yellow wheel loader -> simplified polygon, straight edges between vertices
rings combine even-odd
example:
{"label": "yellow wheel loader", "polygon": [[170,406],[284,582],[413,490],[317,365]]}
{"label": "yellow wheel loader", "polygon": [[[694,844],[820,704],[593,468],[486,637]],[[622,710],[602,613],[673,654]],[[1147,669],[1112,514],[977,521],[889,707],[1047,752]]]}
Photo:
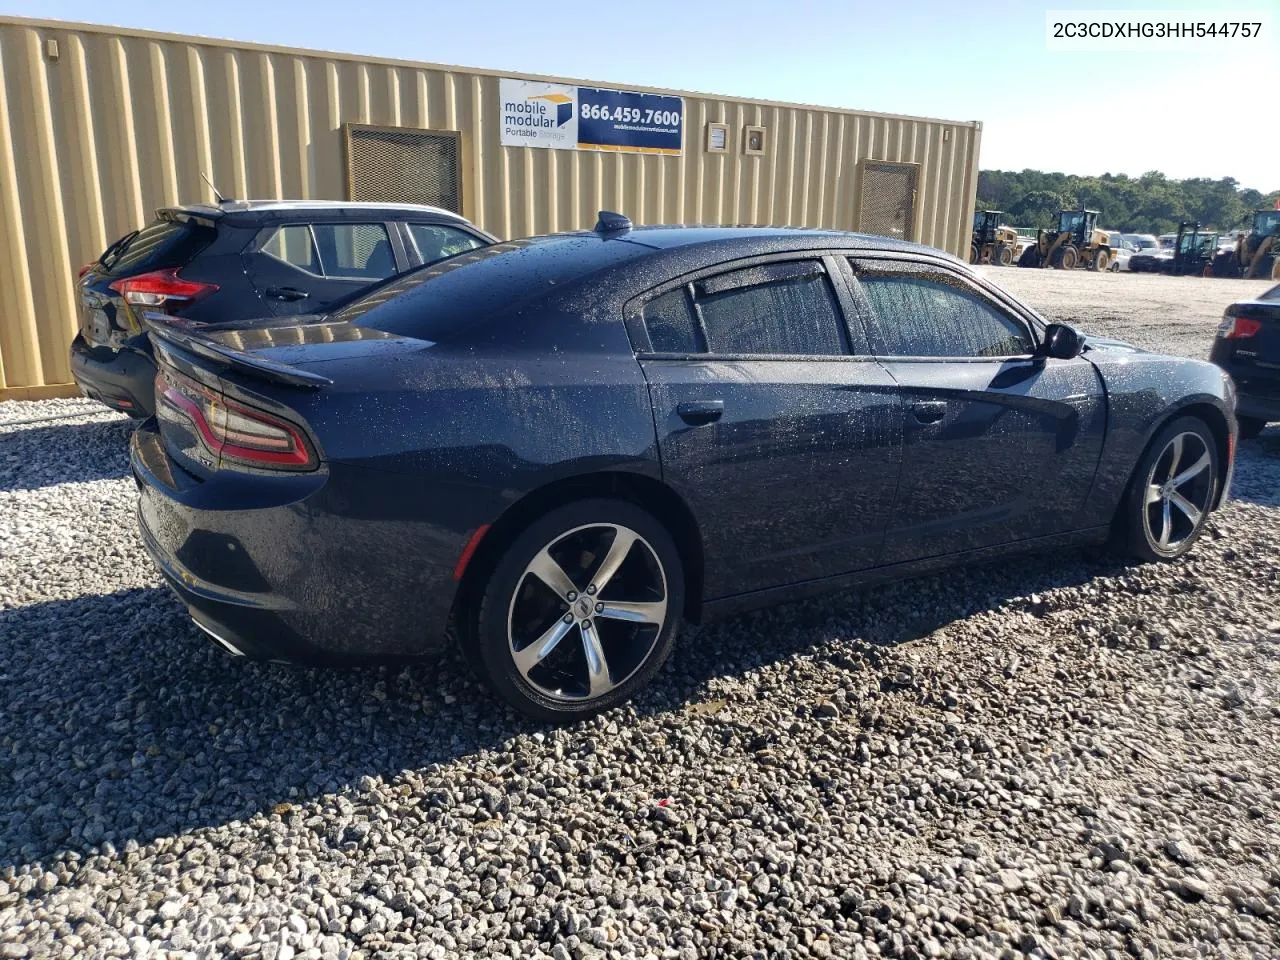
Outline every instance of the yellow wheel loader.
{"label": "yellow wheel loader", "polygon": [[1017,263],[1023,267],[1038,267],[1051,266],[1058,269],[1074,269],[1083,267],[1102,272],[1107,271],[1115,256],[1109,233],[1096,229],[1097,211],[1081,209],[1073,211],[1059,211],[1057,230],[1038,230],[1036,243],[1026,248]]}
{"label": "yellow wheel loader", "polygon": [[1240,236],[1234,249],[1219,253],[1213,260],[1211,270],[1215,277],[1242,278],[1280,279],[1280,208],[1271,210],[1255,210],[1250,232]]}
{"label": "yellow wheel loader", "polygon": [[976,211],[974,218],[969,261],[972,264],[989,264],[1001,266],[1012,265],[1018,238],[1017,232],[1014,228],[1003,225],[1003,211]]}

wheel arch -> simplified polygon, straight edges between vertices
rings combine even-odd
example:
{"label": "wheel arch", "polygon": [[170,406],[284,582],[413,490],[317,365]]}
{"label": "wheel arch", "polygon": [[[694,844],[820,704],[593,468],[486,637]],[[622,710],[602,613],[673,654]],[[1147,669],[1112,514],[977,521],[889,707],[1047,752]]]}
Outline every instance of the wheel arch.
{"label": "wheel arch", "polygon": [[624,470],[603,470],[559,478],[529,491],[505,509],[484,534],[467,564],[456,594],[451,618],[457,631],[468,629],[468,618],[460,614],[477,603],[489,576],[501,557],[505,547],[537,518],[558,507],[582,499],[605,497],[629,502],[649,512],[666,527],[680,554],[685,580],[684,618],[693,624],[701,621],[704,566],[702,537],[694,515],[684,500],[669,486],[649,475]]}

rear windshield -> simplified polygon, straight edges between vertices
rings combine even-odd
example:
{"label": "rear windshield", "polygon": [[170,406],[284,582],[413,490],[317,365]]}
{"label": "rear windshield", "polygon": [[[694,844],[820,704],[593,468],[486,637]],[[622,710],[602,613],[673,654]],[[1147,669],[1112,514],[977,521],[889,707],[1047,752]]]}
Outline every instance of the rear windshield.
{"label": "rear windshield", "polygon": [[187,221],[175,221],[158,219],[143,229],[122,237],[104,251],[98,262],[111,276],[132,275],[155,270],[180,267],[186,264],[215,238],[216,232],[214,228]]}
{"label": "rear windshield", "polygon": [[544,236],[501,243],[464,253],[408,273],[333,313],[330,318],[393,334],[437,341],[449,340],[450,334],[477,322],[515,309],[599,269],[642,255],[648,248],[632,243],[601,240],[598,236],[588,234]]}

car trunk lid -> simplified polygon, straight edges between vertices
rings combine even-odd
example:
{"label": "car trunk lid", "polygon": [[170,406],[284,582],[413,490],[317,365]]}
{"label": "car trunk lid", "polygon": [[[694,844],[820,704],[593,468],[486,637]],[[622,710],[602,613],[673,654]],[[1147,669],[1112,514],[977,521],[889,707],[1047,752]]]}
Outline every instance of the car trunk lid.
{"label": "car trunk lid", "polygon": [[163,443],[180,467],[200,479],[217,470],[260,472],[315,470],[323,464],[323,450],[307,419],[353,379],[337,361],[355,359],[357,368],[368,369],[365,360],[371,352],[422,348],[424,342],[320,318],[278,318],[261,325],[234,323],[192,328],[172,319],[152,316],[146,320],[159,368],[156,385],[157,415]]}
{"label": "car trunk lid", "polygon": [[[141,308],[172,308],[189,299],[212,291],[179,277],[177,272],[210,244],[216,235],[216,211],[165,208],[157,211],[155,219],[145,228],[125,234],[105,249],[98,259],[82,268],[76,284],[79,307],[79,329],[89,346],[119,349],[127,339],[142,333]],[[151,293],[136,292],[131,303],[124,288],[125,282],[153,274],[155,281],[135,283],[136,287],[149,289]],[[167,289],[174,294],[172,302],[162,292]],[[147,305],[137,301],[151,300]]]}

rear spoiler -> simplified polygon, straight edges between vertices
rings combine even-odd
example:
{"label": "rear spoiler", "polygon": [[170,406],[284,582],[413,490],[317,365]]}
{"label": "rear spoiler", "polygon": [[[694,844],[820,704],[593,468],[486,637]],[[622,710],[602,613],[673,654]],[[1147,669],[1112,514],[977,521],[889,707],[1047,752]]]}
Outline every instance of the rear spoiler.
{"label": "rear spoiler", "polygon": [[217,365],[221,369],[226,369],[267,382],[312,389],[330,385],[334,381],[324,376],[229,348],[201,336],[194,331],[176,326],[171,319],[155,313],[147,313],[141,320],[150,335]]}

